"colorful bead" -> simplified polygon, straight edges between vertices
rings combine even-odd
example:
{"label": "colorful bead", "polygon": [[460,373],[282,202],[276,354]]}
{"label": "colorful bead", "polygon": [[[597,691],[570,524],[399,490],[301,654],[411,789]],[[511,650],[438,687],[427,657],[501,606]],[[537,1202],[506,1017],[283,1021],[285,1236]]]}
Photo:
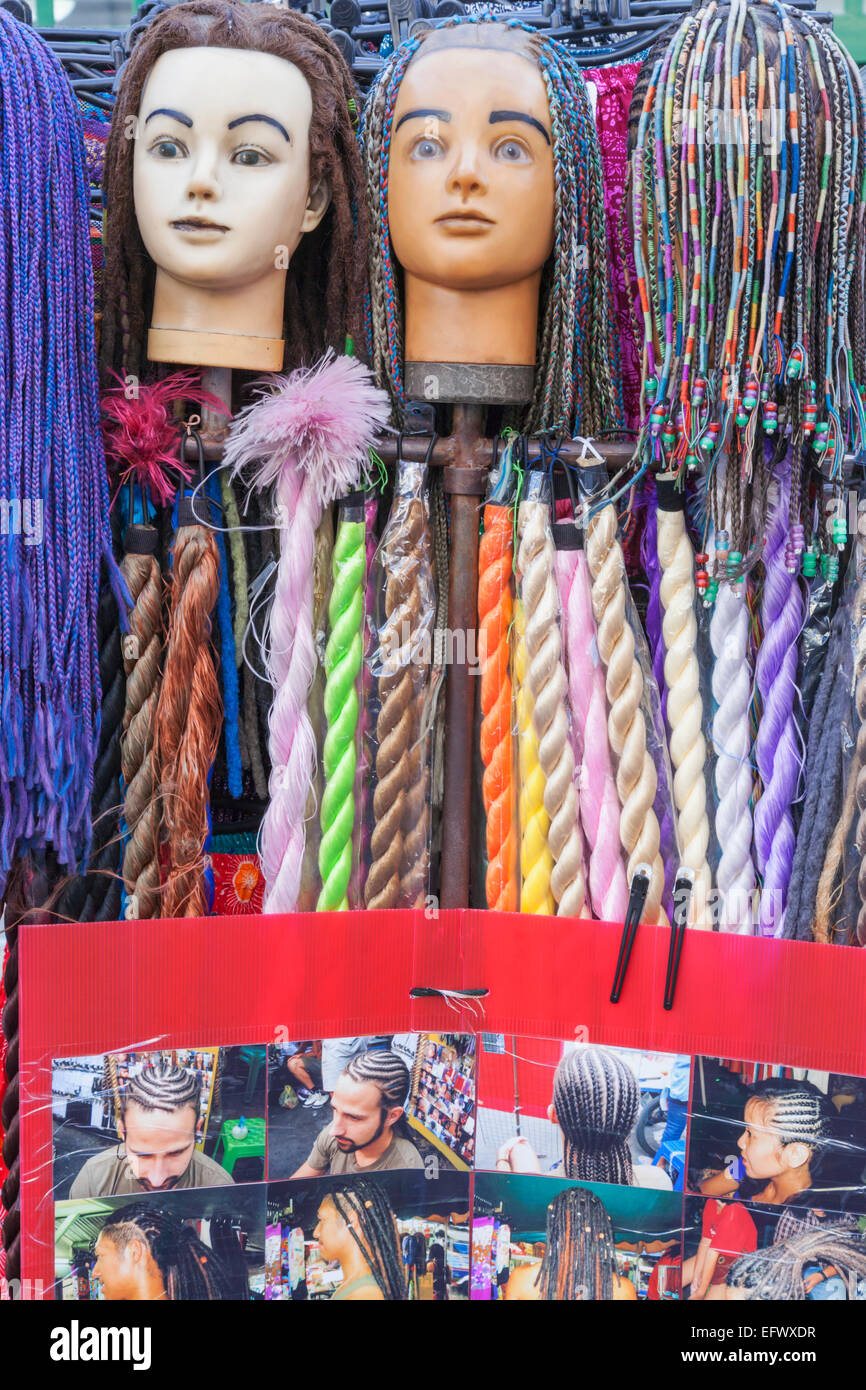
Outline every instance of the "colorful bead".
{"label": "colorful bead", "polygon": [[801,523],[796,523],[791,527],[790,538],[790,543],[794,551],[798,556],[803,553],[805,546],[805,539],[804,528]]}
{"label": "colorful bead", "polygon": [[832,527],[832,541],[840,548],[844,548],[847,542],[847,523],[844,516],[837,516],[833,518]]}
{"label": "colorful bead", "polygon": [[742,552],[732,551],[728,554],[727,563],[727,572],[728,578],[732,578],[736,577],[736,571],[742,563]]}
{"label": "colorful bead", "polygon": [[802,557],[802,573],[804,577],[811,578],[816,576],[818,563],[818,553],[814,547],[809,547],[804,553]]}
{"label": "colorful bead", "polygon": [[708,585],[707,590],[704,596],[704,606],[709,607],[715,602],[718,592],[719,586],[719,582],[716,578],[711,578]]}

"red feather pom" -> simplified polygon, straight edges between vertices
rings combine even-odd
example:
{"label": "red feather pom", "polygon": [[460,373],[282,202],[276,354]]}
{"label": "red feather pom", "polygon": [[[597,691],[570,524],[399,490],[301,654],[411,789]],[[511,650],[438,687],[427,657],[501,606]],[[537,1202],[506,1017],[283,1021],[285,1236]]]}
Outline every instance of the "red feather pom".
{"label": "red feather pom", "polygon": [[178,457],[180,424],[172,413],[172,407],[177,401],[190,402],[224,412],[225,404],[202,389],[197,375],[192,372],[178,372],[154,384],[137,384],[131,398],[127,384],[118,376],[119,385],[102,394],[103,426],[106,455],[116,466],[120,485],[134,480],[145,490],[155,505],[168,506],[173,499],[180,479],[190,481],[193,470]]}

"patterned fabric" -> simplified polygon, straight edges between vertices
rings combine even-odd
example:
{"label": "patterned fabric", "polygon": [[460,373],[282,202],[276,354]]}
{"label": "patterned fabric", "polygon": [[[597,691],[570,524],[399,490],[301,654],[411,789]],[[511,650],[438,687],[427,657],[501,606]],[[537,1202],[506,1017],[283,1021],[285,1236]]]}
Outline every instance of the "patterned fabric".
{"label": "patterned fabric", "polygon": [[623,384],[623,397],[627,427],[633,431],[638,429],[641,368],[639,340],[635,337],[636,278],[627,219],[624,230],[624,248],[619,233],[621,211],[628,168],[628,123],[630,103],[640,67],[640,60],[601,68],[584,70],[585,81],[592,84],[597,128],[601,151],[605,188],[605,205],[609,254],[612,270],[615,313],[619,334]]}
{"label": "patterned fabric", "polygon": [[213,912],[217,916],[240,915],[257,915],[262,913],[264,881],[257,855],[227,854],[213,854],[211,858],[215,883],[215,896]]}

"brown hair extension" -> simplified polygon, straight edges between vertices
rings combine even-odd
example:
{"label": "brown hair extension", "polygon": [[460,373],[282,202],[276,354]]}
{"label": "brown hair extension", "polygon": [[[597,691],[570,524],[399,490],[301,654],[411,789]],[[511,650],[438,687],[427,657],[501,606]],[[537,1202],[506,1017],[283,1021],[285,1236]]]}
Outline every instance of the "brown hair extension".
{"label": "brown hair extension", "polygon": [[355,90],[348,67],[336,47],[314,21],[294,11],[263,3],[236,3],[231,0],[191,0],[162,12],[143,33],[123,70],[106,148],[104,185],[106,202],[102,368],[142,373],[145,335],[151,311],[155,271],[142,242],[134,213],[132,121],[138,113],[145,80],[161,54],[180,48],[212,47],[263,52],[286,59],[299,69],[312,89],[313,109],[310,130],[310,185],[325,180],[330,192],[330,205],[318,228],[304,236],[292,257],[287,277],[284,316],[287,364],[310,362],[329,345],[341,351],[348,332],[359,347],[363,340],[363,300],[367,227],[359,156],[354,132]]}
{"label": "brown hair extension", "polygon": [[[121,751],[124,786],[124,815],[129,837],[124,848],[122,871],[129,904],[128,915],[138,918],[151,918],[158,913],[159,877],[158,856],[159,804],[155,794],[157,785],[153,749],[154,725],[159,692],[162,645],[162,581],[160,567],[153,553],[126,553],[121,567],[135,605],[130,614],[130,635],[124,639],[124,666],[127,679]],[[152,531],[156,540],[154,528],[131,527],[127,530]]]}
{"label": "brown hair extension", "polygon": [[211,641],[211,614],[218,598],[220,575],[218,548],[212,532],[202,525],[180,526],[175,536],[170,583],[168,636],[162,682],[156,710],[153,753],[160,791],[161,817],[168,849],[161,908],[162,918],[206,915],[203,851],[208,833],[208,775],[217,751],[222,717],[222,707]]}

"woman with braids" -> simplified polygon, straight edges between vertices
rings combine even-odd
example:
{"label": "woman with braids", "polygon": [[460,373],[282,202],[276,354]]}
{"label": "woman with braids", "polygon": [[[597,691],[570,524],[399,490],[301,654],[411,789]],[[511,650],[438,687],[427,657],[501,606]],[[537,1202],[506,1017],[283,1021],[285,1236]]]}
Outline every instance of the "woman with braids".
{"label": "woman with braids", "polygon": [[359,1178],[349,1186],[336,1188],[323,1199],[318,1209],[318,1220],[313,1235],[325,1260],[339,1262],[344,1279],[332,1296],[332,1301],[407,1301],[408,1292],[396,1218],[383,1189],[368,1181]]}
{"label": "woman with braids", "polygon": [[[227,0],[192,0],[164,11],[144,30],[123,70],[106,150],[105,310],[102,327],[103,367],[143,375],[145,338],[154,306],[155,264],[147,254],[136,217],[133,187],[134,152],[150,113],[141,110],[145,84],[160,58],[176,50],[205,48],[271,55],[292,65],[306,82],[312,103],[308,137],[310,200],[316,198],[321,220],[303,233],[292,251],[286,277],[282,327],[286,366],[310,365],[328,345],[342,350],[347,332],[361,343],[366,215],[361,194],[360,168],[354,129],[355,101],[351,75],[339,52],[313,20],[294,11],[267,4],[242,4]],[[256,151],[251,127],[244,124],[238,133],[244,137],[234,162],[260,182],[271,158]],[[168,166],[182,163],[182,124],[173,123],[169,138],[159,129],[160,153]],[[213,252],[212,246],[195,242],[196,256]],[[210,192],[204,190],[203,209],[213,211]],[[178,91],[173,107],[183,106],[183,91]],[[277,247],[267,249],[270,266]],[[244,207],[235,207],[236,216],[244,216]],[[172,256],[181,255],[173,241]],[[250,112],[264,110],[251,104]]]}
{"label": "woman with braids", "polygon": [[511,1274],[503,1294],[506,1300],[581,1301],[633,1301],[638,1299],[634,1284],[617,1273],[614,1234],[610,1219],[600,1199],[588,1189],[572,1186],[560,1192],[548,1208],[545,1250],[541,1263],[519,1267]]}
{"label": "woman with braids", "polygon": [[[671,1186],[663,1171],[645,1165],[636,1169],[633,1165],[628,1141],[635,1124],[640,1104],[640,1089],[635,1074],[621,1056],[611,1050],[578,1044],[565,1054],[556,1069],[552,1102],[548,1108],[548,1116],[563,1132],[564,1158],[554,1166],[567,1177],[584,1181],[637,1185]],[[526,1139],[518,1138],[506,1141],[497,1154],[497,1168],[519,1172],[541,1172],[539,1161]]]}
{"label": "woman with braids", "polygon": [[247,1280],[238,1278],[238,1265],[243,1255],[219,1256],[197,1236],[193,1227],[174,1214],[145,1202],[119,1207],[106,1219],[95,1246],[96,1260],[93,1275],[101,1283],[103,1296],[107,1301],[214,1300],[243,1300],[249,1297]]}
{"label": "woman with braids", "polygon": [[830,1116],[826,1099],[813,1083],[787,1078],[771,1078],[753,1085],[744,1112],[745,1127],[736,1142],[742,1156],[722,1172],[711,1175],[699,1184],[703,1194],[714,1197],[742,1196],[741,1183],[749,1179],[748,1199],[771,1204],[802,1201],[804,1193],[813,1187],[812,1165],[828,1138]]}

